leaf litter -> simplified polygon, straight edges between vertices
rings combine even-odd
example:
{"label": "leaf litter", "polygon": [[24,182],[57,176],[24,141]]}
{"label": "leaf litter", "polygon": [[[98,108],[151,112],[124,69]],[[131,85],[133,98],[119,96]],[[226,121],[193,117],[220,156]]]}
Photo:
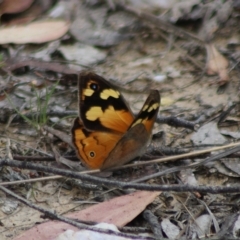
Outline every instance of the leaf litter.
{"label": "leaf litter", "polygon": [[[168,1],[167,6],[163,0],[161,7],[152,1],[146,3],[150,6],[139,8],[135,5],[115,6],[96,1],[69,1],[69,5],[61,7],[62,1],[57,1],[56,6],[49,3],[48,12],[44,14],[44,6],[40,12],[47,19],[39,19],[36,13],[36,21],[15,27],[2,25],[0,31],[1,47],[0,51],[1,59],[0,85],[3,93],[0,101],[1,121],[0,155],[2,159],[12,155],[13,159],[22,157],[31,161],[45,159],[38,163],[50,167],[68,168],[60,163],[59,159],[73,160],[79,163],[70,144],[64,143],[64,133],[69,135],[72,118],[77,117],[77,81],[76,72],[82,69],[90,68],[119,86],[134,112],[138,112],[149,88],[160,89],[163,101],[160,112],[160,116],[171,116],[198,124],[193,132],[188,129],[165,124],[155,124],[154,133],[165,132],[165,137],[156,140],[159,147],[167,146],[192,151],[226,144],[238,140],[239,104],[238,60],[239,43],[231,41],[238,38],[237,23],[237,12],[230,1],[214,1],[203,3],[199,1],[189,2]],[[165,237],[178,239],[182,236],[190,238],[213,235],[218,236],[230,235],[238,239],[238,218],[233,213],[239,209],[239,204],[235,199],[239,194],[216,194],[212,201],[212,195],[199,192],[185,194],[164,192],[147,207],[134,203],[139,208],[134,217],[127,216],[135,206],[126,211],[119,207],[109,208],[107,200],[124,197],[121,189],[103,194],[102,185],[84,187],[80,187],[65,179],[40,180],[36,183],[24,183],[25,180],[42,179],[50,176],[45,173],[4,166],[1,170],[2,183],[19,180],[21,185],[11,184],[11,190],[33,203],[61,214],[75,209],[86,211],[98,206],[86,207],[84,202],[92,199],[107,205],[107,209],[102,209],[100,222],[116,210],[119,220],[127,218],[128,225],[139,229],[144,227],[146,232],[150,232],[151,221],[145,222],[138,214],[145,209],[150,210],[158,219],[158,227]],[[195,168],[179,170],[177,175],[169,174],[147,180],[149,185],[156,184],[184,184],[196,186],[239,186],[239,159],[238,152],[228,156]],[[0,228],[1,239],[13,239],[43,220],[38,212],[20,203],[14,205],[14,198],[4,195],[2,206],[11,206],[11,213],[7,214],[2,210],[0,214],[2,224]],[[211,156],[211,149],[208,154],[185,158],[180,160],[146,166],[136,166],[130,171],[126,169],[115,171],[107,178],[129,182],[174,167],[181,167],[190,163],[194,163]],[[232,231],[222,228],[217,233],[216,223],[227,222],[227,216],[231,219],[229,223]],[[20,12],[28,10],[20,7],[13,19],[16,23],[22,21]],[[54,123],[54,130],[61,130],[57,135],[44,126]],[[50,97],[48,90],[57,82],[56,87]],[[230,112],[225,112],[225,108],[237,103]],[[54,28],[53,22],[61,24],[62,28]],[[220,95],[217,87],[225,86]],[[224,111],[227,116],[220,122]],[[96,218],[98,210],[93,210]],[[33,233],[34,240],[39,236]],[[8,14],[6,9],[2,17]],[[49,19],[56,16],[61,19]],[[37,226],[41,231],[41,223]]]}

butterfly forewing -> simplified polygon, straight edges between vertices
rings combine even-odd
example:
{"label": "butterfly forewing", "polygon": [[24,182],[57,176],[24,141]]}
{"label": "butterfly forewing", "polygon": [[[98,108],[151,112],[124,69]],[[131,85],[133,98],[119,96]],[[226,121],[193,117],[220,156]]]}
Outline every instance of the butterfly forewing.
{"label": "butterfly forewing", "polygon": [[86,128],[92,131],[99,131],[116,132],[125,133],[133,121],[134,117],[132,112],[125,100],[118,90],[103,78],[95,73],[89,72],[83,72],[80,74],[79,85],[79,99],[80,103],[79,108],[80,117],[83,123]]}

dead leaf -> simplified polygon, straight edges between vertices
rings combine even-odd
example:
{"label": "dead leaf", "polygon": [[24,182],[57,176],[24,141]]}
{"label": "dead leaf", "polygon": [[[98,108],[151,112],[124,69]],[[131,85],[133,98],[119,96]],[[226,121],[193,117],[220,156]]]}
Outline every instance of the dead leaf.
{"label": "dead leaf", "polygon": [[230,1],[226,1],[225,3],[223,2],[220,8],[217,12],[217,16],[218,22],[223,24],[227,22],[227,21],[231,15],[233,11],[233,3]]}
{"label": "dead leaf", "polygon": [[70,25],[68,22],[61,20],[53,20],[51,21],[47,20],[49,21],[35,22],[31,23],[27,25],[22,26],[8,27],[0,28],[0,44],[15,43],[15,44],[34,43],[42,43],[55,40],[63,36],[68,30]]}
{"label": "dead leaf", "polygon": [[240,167],[239,158],[234,158],[232,159],[233,158],[229,159],[223,160],[221,162],[226,168],[224,173],[222,172],[220,172],[226,175],[227,176],[234,177],[238,177],[240,176],[239,172],[240,174]]}
{"label": "dead leaf", "polygon": [[212,219],[210,215],[209,214],[205,214],[200,216],[195,220],[195,221],[192,226],[193,235],[191,239],[202,238],[209,235],[210,234],[210,230]]}
{"label": "dead leaf", "polygon": [[152,202],[155,198],[155,197],[159,195],[159,192],[138,191],[124,196],[118,197],[102,203],[95,205],[80,212],[80,217],[78,214],[74,214],[76,218],[81,218],[86,221],[90,221],[103,222],[111,223],[119,227],[123,227],[125,225],[138,215],[138,214],[144,210],[146,206]]}
{"label": "dead leaf", "polygon": [[229,131],[225,130],[221,130],[221,132],[220,130],[221,134],[232,137],[232,138],[236,139],[240,139],[240,132]]}
{"label": "dead leaf", "polygon": [[24,11],[20,13],[12,15],[10,18],[3,16],[6,18],[2,19],[5,25],[6,23],[8,26],[13,25],[19,25],[28,23],[38,18],[41,14],[49,9],[53,4],[53,1],[55,0],[35,0],[31,5],[30,7],[29,7]]}
{"label": "dead leaf", "polygon": [[[94,205],[81,211],[72,213],[67,215],[67,217],[86,221],[101,222],[110,223],[115,225],[119,227],[122,227],[131,221],[145,209],[147,205],[151,203],[161,192],[136,191],[130,194],[114,198],[108,201]],[[38,225],[27,231],[20,236],[15,238],[15,240],[23,240],[28,239],[30,235],[32,240],[36,240],[55,239],[59,234],[63,232],[67,229],[77,230],[77,228],[62,222],[52,221],[48,221]]]}
{"label": "dead leaf", "polygon": [[172,239],[176,239],[176,238],[180,232],[179,228],[177,226],[170,222],[171,221],[167,218],[164,218],[161,223],[161,225],[162,229],[167,236],[168,238]]}
{"label": "dead leaf", "polygon": [[185,170],[181,170],[179,173],[179,176],[182,182],[185,184],[196,186],[198,186],[199,185],[195,176],[192,170],[193,169],[183,169]]}
{"label": "dead leaf", "polygon": [[[223,175],[233,177],[239,177],[239,175],[237,174],[235,174],[230,170],[223,164],[221,163],[223,162],[216,162],[213,164],[214,163],[210,163],[206,166],[210,168],[215,169],[214,172],[217,172]],[[226,180],[225,181],[226,183]]]}
{"label": "dead leaf", "polygon": [[225,137],[223,137],[219,130],[216,122],[209,122],[198,129],[197,132],[194,132],[191,138],[191,139],[195,145],[204,144],[223,144],[227,141]]}
{"label": "dead leaf", "polygon": [[73,37],[79,41],[86,44],[91,45],[102,47],[108,47],[119,44],[120,42],[129,37],[125,34],[121,34],[105,25],[105,23],[107,12],[107,8],[103,8],[92,10],[83,6],[77,10],[77,17],[71,25],[70,32]]}
{"label": "dead leaf", "polygon": [[237,219],[234,224],[234,226],[232,232],[233,230],[233,235],[236,239],[237,238],[239,237],[240,225],[240,216],[238,215]]}
{"label": "dead leaf", "polygon": [[219,82],[221,86],[230,80],[228,74],[228,66],[229,64],[226,58],[220,54],[220,53],[212,43],[205,45],[207,52],[207,61],[206,66],[207,70],[206,71],[208,75],[213,75],[218,74],[219,76]]}
{"label": "dead leaf", "polygon": [[5,13],[18,13],[23,11],[29,8],[30,6],[33,2],[33,0],[5,0],[1,3],[0,4],[0,15],[4,14]]}
{"label": "dead leaf", "polygon": [[106,53],[102,50],[100,50],[91,46],[79,43],[75,44],[67,45],[60,46],[58,49],[64,56],[68,61],[76,61],[78,64],[88,66],[93,64],[97,64],[99,62],[103,61],[106,57]]}

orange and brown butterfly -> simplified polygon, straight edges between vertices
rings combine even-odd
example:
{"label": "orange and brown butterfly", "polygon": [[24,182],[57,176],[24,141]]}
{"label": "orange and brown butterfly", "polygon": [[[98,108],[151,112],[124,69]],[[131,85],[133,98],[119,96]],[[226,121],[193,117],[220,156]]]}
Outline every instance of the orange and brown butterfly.
{"label": "orange and brown butterfly", "polygon": [[91,169],[106,169],[122,165],[139,156],[144,152],[151,139],[152,129],[157,116],[160,104],[160,96],[158,90],[151,90],[149,95],[138,115],[135,117],[122,95],[113,85],[102,77],[92,72],[82,72],[79,76],[78,84],[79,96],[79,117],[74,120],[72,131],[72,140],[78,156],[84,165]]}

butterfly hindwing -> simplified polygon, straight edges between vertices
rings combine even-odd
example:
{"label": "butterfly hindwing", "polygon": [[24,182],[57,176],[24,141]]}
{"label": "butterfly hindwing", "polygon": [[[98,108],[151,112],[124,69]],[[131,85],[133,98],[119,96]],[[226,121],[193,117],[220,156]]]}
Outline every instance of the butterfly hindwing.
{"label": "butterfly hindwing", "polygon": [[160,104],[160,95],[158,91],[156,90],[151,90],[149,95],[144,104],[138,115],[137,115],[135,119],[132,123],[130,127],[131,128],[140,123],[142,123],[145,127],[149,134],[153,131],[152,130],[154,124],[159,110]]}
{"label": "butterfly hindwing", "polygon": [[158,90],[152,90],[149,95],[138,115],[126,133],[122,137],[110,153],[102,165],[102,169],[110,168],[122,165],[128,162],[138,156],[142,155],[145,151],[148,145],[151,138],[152,133],[152,129],[158,113],[160,104],[160,96]]}
{"label": "butterfly hindwing", "polygon": [[122,136],[122,134],[113,133],[107,132],[96,131],[92,132],[84,128],[83,124],[79,118],[75,118],[72,129],[72,141],[75,146],[76,150],[78,156],[87,167],[91,169],[101,169],[104,162],[107,158],[109,154],[115,146],[116,144]]}
{"label": "butterfly hindwing", "polygon": [[106,169],[123,165],[136,157],[141,155],[144,151],[149,139],[149,136],[143,124],[137,124],[137,125],[127,131],[121,138],[117,143],[103,163],[101,169]]}

